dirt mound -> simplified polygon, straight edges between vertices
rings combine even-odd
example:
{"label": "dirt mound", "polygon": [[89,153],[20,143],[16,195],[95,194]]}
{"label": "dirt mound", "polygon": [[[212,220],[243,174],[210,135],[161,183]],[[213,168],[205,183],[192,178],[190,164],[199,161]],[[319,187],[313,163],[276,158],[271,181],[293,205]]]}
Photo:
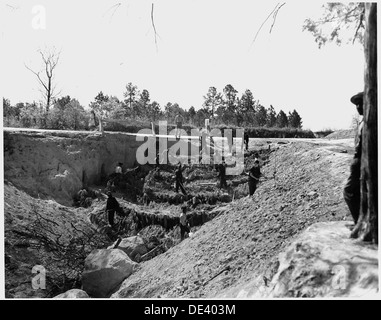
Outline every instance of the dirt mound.
{"label": "dirt mound", "polygon": [[[5,249],[5,297],[12,298],[50,297],[70,289],[80,287],[81,273],[85,257],[95,248],[104,246],[108,241],[95,231],[88,220],[83,208],[76,209],[63,206],[54,201],[48,200],[35,199],[24,192],[19,190],[6,180],[4,185],[5,199],[4,204],[5,210],[4,214],[5,233],[4,237]],[[33,269],[40,270],[41,265],[46,273],[45,288],[32,287]]]}
{"label": "dirt mound", "polygon": [[325,137],[327,139],[346,139],[355,138],[355,130],[350,129],[348,130],[339,130],[334,132],[330,134]]}

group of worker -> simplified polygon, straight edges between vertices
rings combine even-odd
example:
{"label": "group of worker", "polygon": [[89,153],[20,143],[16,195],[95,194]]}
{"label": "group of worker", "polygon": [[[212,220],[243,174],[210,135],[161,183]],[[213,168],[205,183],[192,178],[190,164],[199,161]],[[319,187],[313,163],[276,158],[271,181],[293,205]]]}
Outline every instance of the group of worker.
{"label": "group of worker", "polygon": [[[115,177],[107,182],[107,193],[108,197],[106,205],[106,209],[107,219],[111,227],[114,228],[115,224],[114,219],[115,213],[123,211],[115,197],[113,196],[113,192],[115,192],[115,185],[118,181],[123,173],[122,166],[123,164],[119,162],[115,169]],[[259,164],[258,156],[256,153],[254,164],[247,174],[249,177],[249,193],[251,197],[254,193],[261,174]],[[177,194],[180,190],[184,195],[188,195],[184,185],[184,180],[183,173],[185,166],[180,163],[176,166],[174,174],[175,182],[175,190]],[[222,162],[214,167],[218,173],[217,177],[220,179],[220,188],[228,188],[226,177],[226,171],[227,165],[224,158],[222,158]],[[190,232],[190,226],[186,218],[186,207],[182,206],[182,213],[180,217],[180,226],[181,240],[184,240],[185,234]],[[176,125],[176,131],[175,135],[176,139],[181,139],[182,121],[183,121],[182,116],[178,114],[175,119]],[[167,148],[163,153],[160,162],[160,155],[156,154],[155,165],[158,170],[164,161],[168,159],[169,150]],[[248,151],[248,134],[245,132],[244,139],[244,143]],[[207,131],[210,131],[210,124],[206,122]]]}
{"label": "group of worker", "polygon": [[[248,181],[249,191],[249,195],[252,196],[255,192],[257,188],[258,183],[262,174],[260,169],[260,165],[259,156],[256,152],[255,155],[254,162],[249,171],[245,173],[249,177]],[[180,189],[183,194],[188,195],[184,186],[184,181],[183,172],[185,167],[179,162],[175,170],[175,189],[177,194]],[[220,188],[228,188],[226,177],[226,171],[227,165],[223,157],[221,164],[216,164],[215,168],[218,172],[217,178],[219,178],[220,182],[219,184]]]}

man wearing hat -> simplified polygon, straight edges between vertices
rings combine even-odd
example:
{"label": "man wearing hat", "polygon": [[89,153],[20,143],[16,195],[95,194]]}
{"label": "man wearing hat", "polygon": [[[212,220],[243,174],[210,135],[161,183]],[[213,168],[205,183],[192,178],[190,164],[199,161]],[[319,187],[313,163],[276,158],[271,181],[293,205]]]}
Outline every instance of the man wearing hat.
{"label": "man wearing hat", "polygon": [[[355,146],[355,150],[354,157],[351,164],[350,169],[350,174],[346,184],[343,192],[344,198],[347,204],[356,225],[357,223],[360,211],[360,181],[361,157],[362,135],[363,122],[361,120],[358,130],[358,137],[357,142]],[[351,97],[350,101],[355,105],[358,112],[361,117],[363,114],[363,92],[361,92]]]}

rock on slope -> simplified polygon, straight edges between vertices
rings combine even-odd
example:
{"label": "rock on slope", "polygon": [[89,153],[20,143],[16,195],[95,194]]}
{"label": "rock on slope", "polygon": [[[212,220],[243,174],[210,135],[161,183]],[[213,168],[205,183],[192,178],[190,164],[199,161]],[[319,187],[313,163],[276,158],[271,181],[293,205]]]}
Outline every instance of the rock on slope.
{"label": "rock on slope", "polygon": [[378,293],[378,249],[377,245],[366,243],[356,239],[350,239],[350,223],[346,221],[316,223],[309,227],[288,247],[286,251],[281,253],[279,259],[280,264],[277,272],[271,282],[263,283],[263,279],[254,279],[244,286],[233,288],[218,298],[231,297],[244,299],[263,298],[291,298],[302,297],[306,298],[331,297],[372,298]]}
{"label": "rock on slope", "polygon": [[280,267],[274,278],[275,287],[269,296],[274,297],[341,297],[364,298],[374,296],[378,291],[378,249],[376,245],[365,243],[357,239],[350,239],[350,229],[347,222],[329,222],[315,224],[308,228],[280,258]]}
{"label": "rock on slope", "polygon": [[86,299],[90,298],[86,292],[80,289],[73,289],[69,290],[64,293],[58,295],[53,298],[55,299]]}
{"label": "rock on slope", "polygon": [[124,251],[117,249],[101,249],[97,250],[93,250],[86,258],[85,263],[85,267],[82,274],[82,287],[91,297],[104,298],[111,294],[119,284],[133,272],[137,265],[137,263],[133,262]]}
{"label": "rock on slope", "polygon": [[333,148],[332,144],[298,142],[283,145],[271,154],[270,161],[263,169],[265,176],[270,177],[276,172],[275,178],[261,183],[252,198],[246,197],[226,205],[219,215],[201,227],[195,234],[167,252],[141,265],[139,270],[124,281],[119,290],[111,298],[141,297],[194,298],[198,297],[213,298],[231,290],[243,286],[254,279],[261,279],[258,288],[276,273],[279,267],[278,254],[284,251],[293,239],[309,226],[317,222],[344,220],[351,220],[342,196],[342,189],[347,177],[349,164],[351,160],[351,153],[342,153],[342,144]]}

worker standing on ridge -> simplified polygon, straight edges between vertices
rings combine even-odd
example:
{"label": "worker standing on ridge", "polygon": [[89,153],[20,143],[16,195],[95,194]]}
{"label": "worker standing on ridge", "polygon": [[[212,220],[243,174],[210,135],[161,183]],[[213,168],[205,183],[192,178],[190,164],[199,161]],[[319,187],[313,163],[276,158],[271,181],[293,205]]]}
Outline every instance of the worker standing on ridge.
{"label": "worker standing on ridge", "polygon": [[155,160],[155,166],[156,168],[160,168],[160,156],[159,152],[157,152]]}
{"label": "worker standing on ridge", "polygon": [[203,157],[204,153],[207,157],[208,154],[207,141],[207,135],[206,131],[202,128],[200,128],[199,145],[199,164],[202,164]]}
{"label": "worker standing on ridge", "polygon": [[[354,156],[350,168],[350,174],[344,188],[343,193],[345,201],[349,209],[356,226],[359,216],[360,212],[360,187],[361,165],[361,157],[362,137],[363,121],[361,120],[358,130]],[[362,116],[363,114],[363,92],[361,92],[351,97],[350,101],[356,105],[357,112]]]}
{"label": "worker standing on ridge", "polygon": [[178,113],[175,118],[176,128],[175,138],[178,139],[180,139],[181,135],[182,126],[183,118],[180,113]]}
{"label": "worker standing on ridge", "polygon": [[179,163],[177,168],[175,172],[175,183],[176,193],[178,193],[178,189],[180,188],[183,194],[186,195],[187,195],[186,191],[183,185],[183,177],[182,173],[183,169],[181,163]]}
{"label": "worker standing on ridge", "polygon": [[261,174],[260,169],[259,160],[256,158],[254,162],[254,164],[250,170],[248,176],[249,174],[249,179],[248,183],[249,187],[249,195],[252,196],[256,190]]}
{"label": "worker standing on ridge", "polygon": [[223,158],[221,163],[218,165],[218,169],[219,173],[218,176],[220,179],[220,188],[227,188],[226,175],[226,164],[224,158]]}
{"label": "worker standing on ridge", "polygon": [[180,216],[180,227],[181,241],[184,240],[185,236],[185,233],[190,233],[190,226],[188,221],[187,220],[186,213],[187,207],[185,206],[182,207],[182,212]]}
{"label": "worker standing on ridge", "polygon": [[245,131],[244,136],[244,138],[245,148],[247,152],[248,150],[249,136],[247,132]]}

